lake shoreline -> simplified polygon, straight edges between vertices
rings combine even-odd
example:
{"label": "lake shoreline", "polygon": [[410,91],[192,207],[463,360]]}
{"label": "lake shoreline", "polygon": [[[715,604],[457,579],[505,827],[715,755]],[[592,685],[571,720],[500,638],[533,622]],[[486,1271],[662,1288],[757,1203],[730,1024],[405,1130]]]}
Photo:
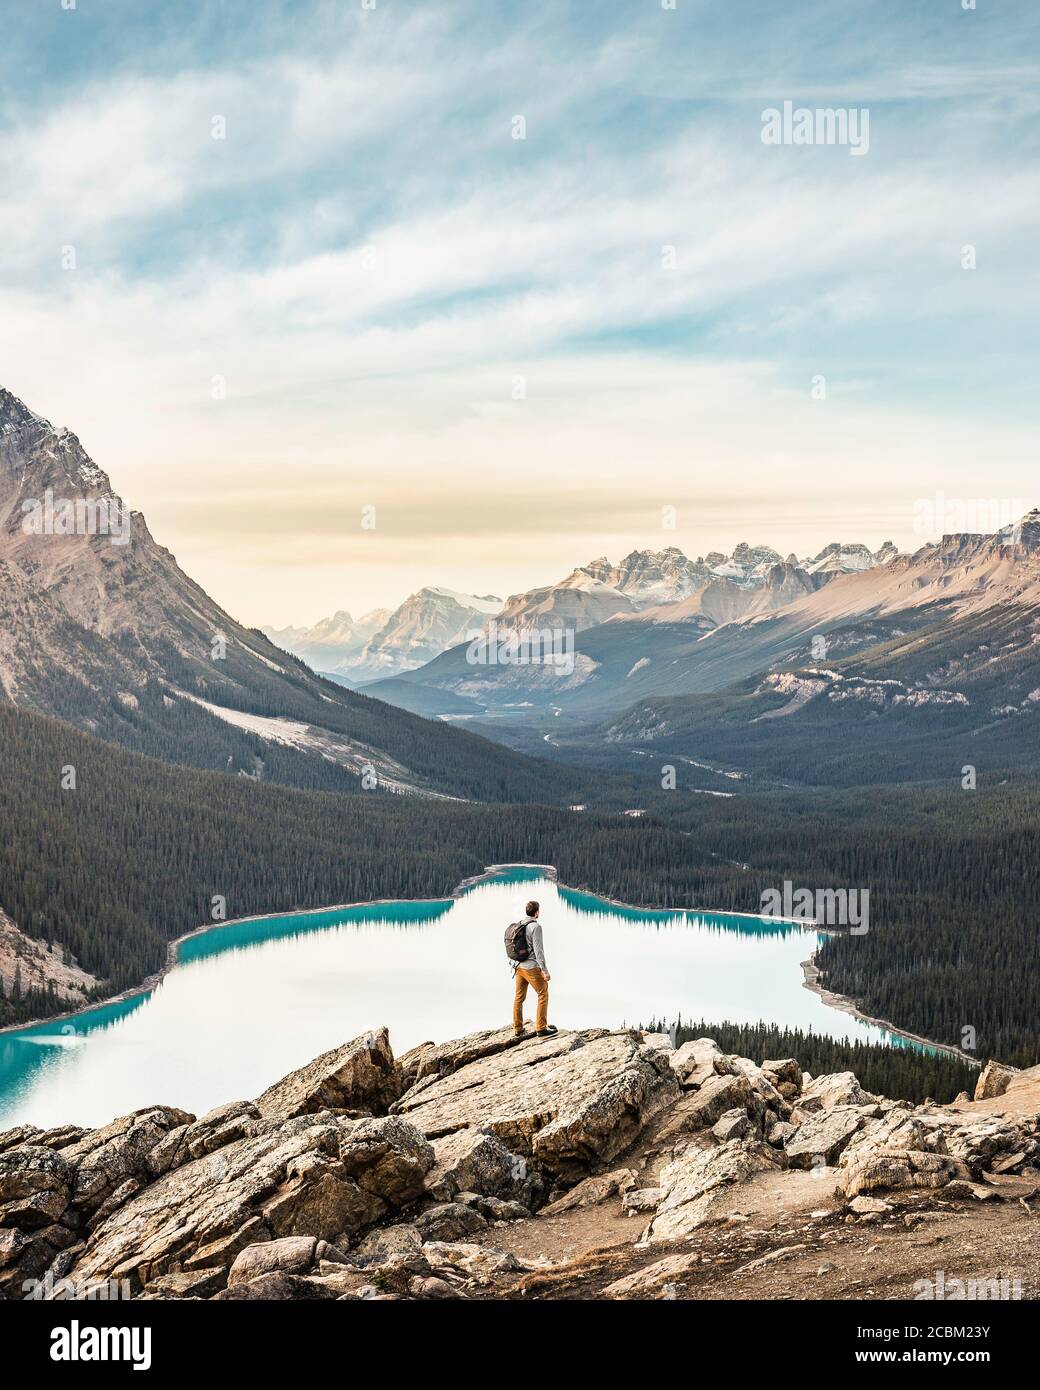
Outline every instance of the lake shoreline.
{"label": "lake shoreline", "polygon": [[866,1015],[849,998],[828,989],[820,982],[821,973],[813,957],[801,963],[804,987],[821,998],[825,1005],[867,1024],[882,1028],[892,1035],[935,1050],[977,1067],[982,1065],[979,1059],[953,1045],[942,1044],[900,1028],[887,1020]]}
{"label": "lake shoreline", "polygon": [[[303,917],[399,903],[443,903],[455,900],[480,883],[490,881],[511,870],[534,870],[562,888],[588,894],[613,907],[636,912],[659,912],[695,915],[718,915],[757,921],[784,922],[802,929],[817,932],[825,929],[805,920],[774,917],[765,918],[760,914],[713,909],[642,906],[626,903],[590,889],[560,884],[557,869],[552,865],[521,862],[487,865],[481,873],[464,878],[444,897],[412,899],[376,899],[311,908],[259,913],[219,922],[204,923],[182,934],[167,944],[166,961],[160,970],[147,977],[137,986],[68,1011],[0,1028],[0,1035],[66,1022],[93,1010],[123,1003],[152,993],[166,975],[180,963],[180,949],[183,943],[207,934],[248,923],[280,917]],[[809,980],[808,969],[816,970],[811,960],[802,963],[804,986],[820,996],[827,1006],[851,1015],[866,1023],[884,1028],[892,1034],[978,1064],[977,1060],[951,1047],[906,1032],[883,1020],[872,1019],[860,1012],[852,1002]]]}

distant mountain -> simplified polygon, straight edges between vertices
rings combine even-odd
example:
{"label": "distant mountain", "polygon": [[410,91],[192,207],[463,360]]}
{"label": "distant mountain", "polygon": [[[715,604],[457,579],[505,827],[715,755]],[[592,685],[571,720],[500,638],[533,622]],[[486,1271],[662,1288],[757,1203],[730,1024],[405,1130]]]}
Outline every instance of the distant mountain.
{"label": "distant mountain", "polygon": [[[962,776],[1013,770],[1040,771],[1040,512],[1031,512],[1010,534],[951,536],[882,567],[840,577],[764,619],[748,619],[714,630],[696,646],[688,645],[655,694],[647,686],[653,670],[644,666],[627,685],[641,681],[638,701],[596,727],[590,724],[552,742],[558,756],[575,760],[591,750],[614,749],[616,766],[633,753],[700,769],[720,766],[738,777],[741,790],[764,785],[842,786],[905,781],[961,783]],[[607,678],[605,662],[572,698],[589,697],[595,677]],[[590,644],[610,628],[584,635]]]}
{"label": "distant mountain", "polygon": [[803,563],[803,567],[809,574],[828,573],[852,573],[886,564],[900,553],[891,541],[886,541],[877,552],[872,552],[863,544],[844,545],[835,541],[825,547],[819,554]]}
{"label": "distant mountain", "polygon": [[345,675],[368,641],[387,621],[392,613],[390,609],[376,609],[355,620],[347,611],[340,611],[308,628],[289,627],[278,629],[268,627],[261,630],[277,645],[297,656],[317,671]]}
{"label": "distant mountain", "polygon": [[72,432],[53,425],[0,388],[0,699],[40,710],[114,742],[171,761],[311,788],[363,792],[362,778],[385,790],[485,799],[555,799],[558,772],[457,729],[427,721],[329,682],[221,609],[152,536],[142,514],[130,511]]}
{"label": "distant mountain", "polygon": [[[499,629],[558,628],[580,633],[611,619],[647,615],[656,621],[666,608],[692,600],[685,609],[671,607],[676,620],[701,610],[717,622],[777,606],[772,571],[780,564],[790,576],[799,570],[828,577],[881,563],[896,552],[890,541],[876,556],[862,545],[834,543],[804,562],[791,555],[786,563],[772,547],[740,543],[730,556],[717,551],[691,561],[677,546],[658,551],[634,549],[617,564],[602,556],[578,567],[562,580],[501,599],[428,586],[407,598],[395,611],[377,610],[358,620],[341,611],[310,628],[264,628],[267,637],[317,670],[342,677],[354,688],[417,670],[446,651],[466,642],[493,619]],[[396,703],[403,688],[396,685],[379,693]],[[751,596],[760,589],[768,596],[758,602]]]}
{"label": "distant mountain", "polygon": [[[564,669],[543,663],[474,665],[462,649],[451,650],[405,679],[478,701],[499,712],[522,707],[560,710],[577,718],[598,717],[650,698],[719,692],[766,673],[834,663],[877,647],[871,677],[939,682],[949,660],[969,661],[971,649],[984,665],[1019,654],[1028,666],[1035,649],[1032,613],[1040,602],[1040,513],[1030,513],[1010,534],[949,536],[910,555],[900,555],[889,542],[876,551],[860,545],[835,542],[807,561],[772,563],[763,575],[756,572],[764,560],[747,546],[728,558],[709,554],[711,577],[680,601],[630,609],[575,634],[571,661]],[[971,646],[951,653],[968,632]]]}
{"label": "distant mountain", "polygon": [[661,551],[633,550],[616,565],[603,556],[579,567],[560,582],[509,597],[498,620],[500,625],[514,628],[556,626],[580,632],[613,618],[636,615],[644,610],[677,604],[700,593],[715,580],[726,588],[750,588],[764,582],[770,567],[782,558],[768,547],[751,547],[742,542],[730,557],[718,552],[692,560],[674,546]]}
{"label": "distant mountain", "polygon": [[428,586],[411,595],[395,610],[377,609],[355,622],[347,612],[340,612],[310,628],[263,629],[272,640],[319,671],[346,678],[354,687],[382,678],[391,678],[404,671],[416,669],[483,626],[488,617],[497,614],[502,606],[501,598],[458,593],[450,589]]}
{"label": "distant mountain", "polygon": [[744,620],[757,620],[788,607],[845,574],[888,563],[895,548],[888,543],[876,555],[863,545],[835,543],[802,563],[792,555],[785,562],[773,548],[740,543],[730,556],[717,551],[691,561],[673,546],[661,552],[633,551],[615,566],[603,557],[579,568],[560,583],[510,598],[496,620],[497,627],[537,633],[553,628],[566,630],[573,645],[573,660],[555,669],[543,664],[475,664],[469,647],[450,648],[422,668],[402,674],[402,681],[389,689],[376,682],[369,691],[396,704],[401,698],[402,683],[424,684],[424,709],[450,715],[450,708],[436,709],[435,690],[500,709],[559,704],[564,708],[624,707],[643,688],[666,694],[682,689],[688,663],[696,664],[700,641],[716,630]]}
{"label": "distant mountain", "polygon": [[388,616],[380,628],[370,636],[356,659],[344,673],[355,679],[375,679],[418,668],[448,648],[464,641],[471,632],[479,631],[488,618],[499,612],[503,604],[499,597],[463,594],[444,588],[429,586],[412,595]]}

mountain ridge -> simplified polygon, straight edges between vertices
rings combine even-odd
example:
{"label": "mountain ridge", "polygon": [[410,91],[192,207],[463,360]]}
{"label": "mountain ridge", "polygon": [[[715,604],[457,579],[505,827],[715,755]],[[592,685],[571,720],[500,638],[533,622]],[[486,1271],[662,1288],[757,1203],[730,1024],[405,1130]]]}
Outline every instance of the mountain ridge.
{"label": "mountain ridge", "polygon": [[0,698],[55,716],[126,747],[184,764],[335,791],[360,791],[367,776],[370,788],[506,800],[537,794],[552,799],[550,770],[465,731],[428,721],[324,679],[223,610],[153,537],[142,514],[128,508],[73,432],[53,425],[5,389],[0,392]]}

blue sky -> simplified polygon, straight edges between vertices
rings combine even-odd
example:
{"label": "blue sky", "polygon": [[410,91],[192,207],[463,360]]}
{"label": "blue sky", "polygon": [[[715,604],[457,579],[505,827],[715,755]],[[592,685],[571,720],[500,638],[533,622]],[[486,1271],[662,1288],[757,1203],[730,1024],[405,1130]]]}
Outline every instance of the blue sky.
{"label": "blue sky", "polygon": [[[44,1],[16,6],[4,29],[0,170],[6,212],[0,261],[0,379],[42,413],[70,426],[191,572],[246,621],[285,623],[395,602],[423,582],[500,595],[558,577],[595,555],[675,542],[694,555],[749,539],[808,554],[834,538],[915,545],[914,502],[929,495],[1020,498],[1030,506],[1035,444],[1040,17],[1034,3],[807,0],[797,4],[640,0],[609,3],[272,3],[268,0],[78,0],[73,11]],[[762,111],[784,103],[869,110],[870,149],[762,144]],[[677,508],[677,530],[661,533],[662,507]],[[359,527],[364,505],[378,508],[374,532]],[[962,247],[976,247],[977,269],[962,270]]]}

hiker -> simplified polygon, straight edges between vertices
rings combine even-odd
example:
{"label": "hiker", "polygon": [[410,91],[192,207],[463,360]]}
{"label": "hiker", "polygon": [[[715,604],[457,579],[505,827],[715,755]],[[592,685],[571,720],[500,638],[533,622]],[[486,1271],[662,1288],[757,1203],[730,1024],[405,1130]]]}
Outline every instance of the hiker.
{"label": "hiker", "polygon": [[537,997],[536,1026],[535,1036],[542,1037],[554,1034],[559,1030],[547,1023],[549,973],[544,954],[542,928],[538,920],[540,905],[536,900],[527,902],[524,920],[507,927],[505,935],[506,949],[515,977],[513,1016],[514,1035],[520,1038],[524,1033],[523,1009],[529,985],[535,990]]}

